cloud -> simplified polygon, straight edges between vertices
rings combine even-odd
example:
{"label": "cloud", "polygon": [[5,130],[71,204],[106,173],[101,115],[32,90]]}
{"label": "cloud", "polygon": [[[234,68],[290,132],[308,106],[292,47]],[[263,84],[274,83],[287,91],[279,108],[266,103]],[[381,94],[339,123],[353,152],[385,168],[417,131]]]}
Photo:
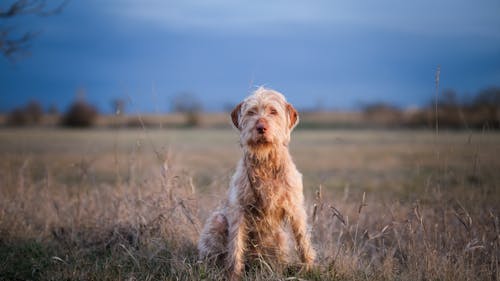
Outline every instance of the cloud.
{"label": "cloud", "polygon": [[[413,1],[388,0],[372,1],[335,1],[331,0],[305,1],[296,0],[256,1],[207,0],[203,1],[190,0],[178,1],[146,0],[114,0],[108,7],[108,11],[116,16],[129,20],[133,23],[141,22],[173,30],[196,30],[222,32],[283,32],[283,26],[292,25],[316,28],[370,28],[401,32],[437,35],[470,35],[500,38],[500,19],[497,15],[500,10],[500,2],[492,0],[477,2],[462,0],[433,1],[429,0]],[[293,28],[286,31],[293,33]]]}
{"label": "cloud", "polygon": [[267,2],[215,0],[199,1],[188,0],[184,1],[169,1],[149,0],[140,2],[128,0],[120,3],[124,6],[112,11],[118,16],[122,16],[135,21],[140,21],[173,29],[237,30],[250,30],[256,28],[260,29],[264,27],[272,28],[272,24],[288,24],[292,23],[305,24],[323,21],[328,15],[322,15],[321,6],[317,5],[307,5],[307,2],[291,1],[279,1]]}

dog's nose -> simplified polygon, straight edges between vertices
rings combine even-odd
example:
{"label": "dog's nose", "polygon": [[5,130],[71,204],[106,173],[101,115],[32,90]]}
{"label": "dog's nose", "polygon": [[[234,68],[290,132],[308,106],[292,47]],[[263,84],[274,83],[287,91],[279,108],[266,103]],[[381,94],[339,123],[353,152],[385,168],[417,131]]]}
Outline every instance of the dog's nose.
{"label": "dog's nose", "polygon": [[267,131],[267,127],[266,123],[260,120],[257,122],[256,129],[259,134],[263,134]]}
{"label": "dog's nose", "polygon": [[266,127],[262,124],[258,124],[256,128],[258,132],[258,133],[263,134],[265,133],[266,129]]}

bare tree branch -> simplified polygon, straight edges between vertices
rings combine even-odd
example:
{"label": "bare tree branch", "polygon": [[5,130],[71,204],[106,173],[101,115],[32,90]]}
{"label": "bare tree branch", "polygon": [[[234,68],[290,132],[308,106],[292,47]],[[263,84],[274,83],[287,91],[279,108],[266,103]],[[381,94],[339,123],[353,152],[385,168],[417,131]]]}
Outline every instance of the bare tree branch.
{"label": "bare tree branch", "polygon": [[20,57],[24,56],[30,53],[28,51],[32,39],[36,37],[40,32],[25,32],[21,37],[11,38],[9,29],[4,30],[0,30],[0,52],[3,53],[6,58],[13,62]]}
{"label": "bare tree branch", "polygon": [[[64,0],[55,7],[49,8],[46,0],[16,0],[9,5],[0,4],[0,22],[4,21],[7,22],[11,19],[26,15],[34,15],[44,17],[59,14],[64,8],[68,4],[69,0]],[[28,31],[20,35],[14,33],[14,28],[10,27],[7,25],[2,25],[0,28],[0,51],[9,61],[14,62],[20,57],[29,54],[28,50],[31,42],[40,32],[32,31]]]}
{"label": "bare tree branch", "polygon": [[37,14],[41,12],[45,7],[46,4],[45,1],[27,0],[18,0],[11,4],[9,8],[7,10],[3,11],[0,10],[0,18],[10,18],[21,15],[32,14]]}

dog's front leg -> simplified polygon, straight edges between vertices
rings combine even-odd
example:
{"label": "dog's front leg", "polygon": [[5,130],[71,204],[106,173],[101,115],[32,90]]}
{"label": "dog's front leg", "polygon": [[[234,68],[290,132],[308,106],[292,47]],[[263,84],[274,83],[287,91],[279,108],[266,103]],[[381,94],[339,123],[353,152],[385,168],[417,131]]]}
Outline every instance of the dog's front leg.
{"label": "dog's front leg", "polygon": [[228,260],[230,280],[239,280],[243,271],[244,263],[244,253],[246,245],[247,229],[245,216],[243,210],[234,210],[233,214],[231,214],[229,225],[228,253]]}
{"label": "dog's front leg", "polygon": [[288,215],[290,220],[291,226],[295,240],[297,244],[298,253],[301,260],[305,264],[307,268],[311,267],[314,261],[315,257],[315,252],[310,243],[310,239],[307,230],[307,218],[305,210],[302,205],[292,204],[293,205]]}

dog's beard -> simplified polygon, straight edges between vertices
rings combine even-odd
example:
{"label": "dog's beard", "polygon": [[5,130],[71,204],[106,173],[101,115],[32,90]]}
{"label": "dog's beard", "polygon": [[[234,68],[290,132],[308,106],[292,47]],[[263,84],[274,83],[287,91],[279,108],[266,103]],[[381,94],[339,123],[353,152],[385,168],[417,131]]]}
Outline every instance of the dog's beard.
{"label": "dog's beard", "polygon": [[253,138],[253,142],[258,145],[265,145],[272,142],[269,137],[270,136],[265,135],[257,135]]}
{"label": "dog's beard", "polygon": [[271,154],[273,150],[276,150],[276,146],[271,137],[270,136],[262,135],[255,135],[247,141],[246,150],[247,152],[261,160],[261,161],[267,159],[270,154]]}

